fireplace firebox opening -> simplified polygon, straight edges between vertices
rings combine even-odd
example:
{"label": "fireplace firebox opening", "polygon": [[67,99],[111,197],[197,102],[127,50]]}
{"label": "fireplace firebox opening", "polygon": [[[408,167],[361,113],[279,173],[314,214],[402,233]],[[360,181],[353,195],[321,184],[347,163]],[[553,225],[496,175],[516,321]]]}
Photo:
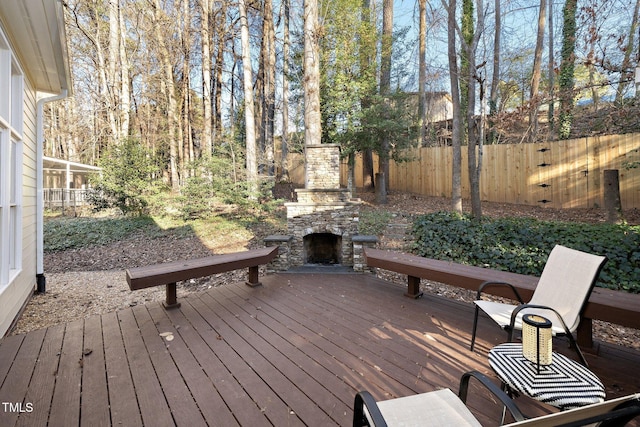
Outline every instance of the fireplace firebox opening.
{"label": "fireplace firebox opening", "polygon": [[308,235],[304,236],[303,241],[305,260],[305,264],[322,264],[326,265],[341,264],[341,251],[342,237],[332,233],[313,233]]}

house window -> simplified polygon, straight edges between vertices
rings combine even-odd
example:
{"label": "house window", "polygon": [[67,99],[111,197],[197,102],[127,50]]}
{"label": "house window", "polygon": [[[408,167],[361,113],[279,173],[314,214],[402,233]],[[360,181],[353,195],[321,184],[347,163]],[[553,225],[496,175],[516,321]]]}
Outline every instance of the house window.
{"label": "house window", "polygon": [[21,269],[22,211],[22,159],[23,149],[22,145],[23,101],[23,75],[9,47],[4,35],[0,30],[0,290],[11,282]]}

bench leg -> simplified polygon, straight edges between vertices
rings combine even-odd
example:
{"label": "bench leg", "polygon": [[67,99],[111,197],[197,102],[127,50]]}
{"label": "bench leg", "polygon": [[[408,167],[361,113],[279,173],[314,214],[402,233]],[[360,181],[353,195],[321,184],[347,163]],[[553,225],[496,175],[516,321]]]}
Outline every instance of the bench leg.
{"label": "bench leg", "polygon": [[248,281],[245,282],[247,286],[254,287],[259,286],[262,284],[259,280],[259,267],[257,266],[253,266],[248,268]]}
{"label": "bench leg", "polygon": [[412,276],[408,276],[408,286],[407,293],[405,293],[405,296],[416,299],[422,297],[423,293],[420,290],[420,278]]}
{"label": "bench leg", "polygon": [[166,300],[163,304],[165,309],[169,309],[176,308],[180,307],[180,303],[177,302],[177,287],[176,283],[170,283],[166,285]]}

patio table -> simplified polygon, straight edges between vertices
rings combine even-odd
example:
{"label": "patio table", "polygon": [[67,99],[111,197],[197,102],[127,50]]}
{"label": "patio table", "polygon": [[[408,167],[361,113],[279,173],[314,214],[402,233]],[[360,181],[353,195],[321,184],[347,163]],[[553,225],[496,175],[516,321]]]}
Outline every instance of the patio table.
{"label": "patio table", "polygon": [[552,352],[552,363],[546,366],[541,365],[538,374],[536,363],[527,360],[522,353],[522,344],[516,343],[506,343],[497,346],[489,351],[489,364],[503,383],[512,390],[516,391],[537,400],[564,410],[601,402],[605,399],[605,392],[603,384],[595,374],[585,367],[561,354]]}

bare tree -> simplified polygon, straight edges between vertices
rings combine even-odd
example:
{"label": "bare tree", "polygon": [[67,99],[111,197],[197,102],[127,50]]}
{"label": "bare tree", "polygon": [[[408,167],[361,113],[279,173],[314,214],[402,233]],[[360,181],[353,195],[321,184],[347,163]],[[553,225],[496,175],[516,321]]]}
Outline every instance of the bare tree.
{"label": "bare tree", "polygon": [[153,0],[152,17],[153,32],[157,44],[158,54],[162,69],[162,79],[160,83],[162,92],[166,98],[167,104],[166,120],[167,122],[167,141],[169,148],[169,169],[171,186],[173,191],[177,192],[179,189],[179,172],[178,167],[179,157],[178,142],[180,139],[178,136],[180,129],[177,110],[175,83],[172,60],[165,38],[166,34],[165,29],[168,25],[169,21],[160,6],[159,0]]}
{"label": "bare tree", "polygon": [[494,34],[493,57],[493,61],[492,78],[490,90],[489,109],[490,142],[492,143],[496,141],[495,121],[498,110],[498,99],[500,80],[500,74],[501,70],[500,66],[501,54],[500,55],[502,31],[501,0],[495,0],[494,5],[495,25]]}
{"label": "bare tree", "polygon": [[[373,152],[371,148],[368,148],[362,152],[363,160],[363,187],[366,192],[374,188],[374,175]],[[360,54],[360,73],[364,72],[370,68],[373,61],[374,52],[366,45],[365,40],[361,39]],[[361,19],[365,25],[371,25],[371,15],[370,0],[363,0]],[[369,107],[370,100],[366,97],[364,97],[361,103],[361,109],[365,109]]]}
{"label": "bare tree", "polygon": [[212,132],[212,109],[211,96],[212,92],[211,85],[211,46],[210,23],[211,9],[210,0],[200,0],[201,14],[200,36],[201,40],[202,70],[202,90],[203,96],[202,100],[203,110],[202,137],[201,147],[204,156],[211,156],[213,147]]}
{"label": "bare tree", "polygon": [[549,93],[548,116],[549,129],[548,134],[550,139],[554,133],[554,109],[555,103],[554,94],[555,88],[554,75],[555,71],[554,38],[553,1],[550,1],[548,7],[548,22],[549,20],[548,31],[549,36],[548,45],[548,79]]}
{"label": "bare tree", "polygon": [[282,6],[284,19],[283,26],[283,62],[282,85],[282,125],[281,148],[281,156],[278,180],[287,180],[289,177],[287,161],[289,138],[289,66],[290,44],[290,32],[289,28],[290,20],[290,0],[283,0]]}
{"label": "bare tree", "polygon": [[447,34],[448,38],[448,59],[451,88],[453,116],[452,121],[452,149],[453,153],[452,158],[452,211],[462,213],[461,169],[461,114],[462,116],[460,101],[459,73],[457,61],[456,42],[456,18],[457,0],[440,0],[446,9],[448,14]]}
{"label": "bare tree", "polygon": [[[213,145],[222,138],[222,98],[223,78],[225,51],[225,45],[228,39],[232,38],[234,34],[228,34],[227,23],[227,11],[228,7],[226,1],[218,2],[214,22],[209,25],[214,25],[218,30],[216,35],[217,41],[215,65],[215,72],[212,77],[214,82],[212,86],[214,91],[213,118],[213,129],[214,133],[213,140]],[[233,77],[232,78],[232,86],[233,84]],[[231,72],[232,76],[235,74]]]}
{"label": "bare tree", "polygon": [[246,157],[247,179],[249,186],[250,194],[256,194],[258,187],[258,170],[256,146],[255,119],[254,111],[253,84],[250,47],[249,38],[249,28],[245,0],[238,0],[238,4],[240,17],[242,54],[245,111]]}
{"label": "bare tree", "polygon": [[560,108],[558,133],[561,139],[568,139],[572,128],[574,100],[574,82],[576,31],[577,0],[566,0],[563,10],[563,23],[562,46],[561,52],[562,60],[560,65],[559,86]]}
{"label": "bare tree", "polygon": [[482,0],[476,0],[476,21],[474,30],[472,17],[473,7],[472,0],[463,0],[468,3],[463,8],[463,25],[471,25],[471,28],[463,28],[461,40],[467,62],[466,74],[461,74],[461,79],[465,81],[467,90],[467,103],[466,118],[468,142],[467,150],[468,154],[468,167],[471,201],[472,214],[475,219],[480,220],[482,215],[480,192],[480,174],[482,166],[483,145],[482,134],[476,126],[475,118],[476,83],[484,84],[479,74],[480,67],[476,67],[476,53],[478,44],[484,29],[484,9]]}
{"label": "bare tree", "polygon": [[427,102],[426,89],[426,37],[427,29],[426,8],[427,0],[419,0],[419,29],[418,33],[419,43],[419,80],[418,84],[419,100],[419,125],[420,129],[419,136],[419,145],[421,146],[426,143]]}
{"label": "bare tree", "polygon": [[617,104],[621,104],[626,91],[633,79],[633,72],[634,70],[631,63],[631,57],[634,45],[635,36],[639,26],[640,0],[636,0],[632,20],[627,37],[627,43],[624,52],[624,56],[621,67],[621,78],[616,93],[616,98],[615,100]]}
{"label": "bare tree", "polygon": [[541,78],[541,72],[542,54],[545,30],[546,19],[546,0],[541,0],[540,4],[536,43],[530,93],[529,137],[530,142],[534,142],[537,137],[538,120],[539,98],[539,86]]}
{"label": "bare tree", "polygon": [[322,132],[321,125],[320,96],[319,92],[320,82],[319,55],[319,40],[320,34],[318,18],[318,4],[317,0],[304,0],[304,77],[303,81],[304,99],[305,145],[315,145],[321,143]]}
{"label": "bare tree", "polygon": [[[393,39],[393,0],[383,0],[383,21],[380,76],[380,93],[383,97],[390,94],[391,90],[391,72]],[[387,193],[389,178],[389,160],[390,144],[387,136],[383,136],[382,145],[379,160],[379,176],[382,178],[378,180],[376,188],[376,201],[379,205],[387,203]]]}
{"label": "bare tree", "polygon": [[261,128],[261,146],[264,151],[264,160],[266,168],[265,172],[270,176],[274,176],[274,132],[275,110],[275,38],[273,8],[272,0],[264,0],[263,7],[263,23],[262,38],[261,59],[262,89],[263,93],[261,97],[263,105],[261,110],[262,116],[260,130]]}
{"label": "bare tree", "polygon": [[113,137],[118,144],[121,140],[123,136],[117,124],[116,101],[119,97],[118,95],[120,87],[118,85],[120,78],[118,70],[118,62],[120,29],[119,26],[120,22],[119,17],[119,0],[109,0],[109,40],[107,52],[108,58],[108,69],[107,82],[111,103],[109,113],[109,119],[112,126]]}

